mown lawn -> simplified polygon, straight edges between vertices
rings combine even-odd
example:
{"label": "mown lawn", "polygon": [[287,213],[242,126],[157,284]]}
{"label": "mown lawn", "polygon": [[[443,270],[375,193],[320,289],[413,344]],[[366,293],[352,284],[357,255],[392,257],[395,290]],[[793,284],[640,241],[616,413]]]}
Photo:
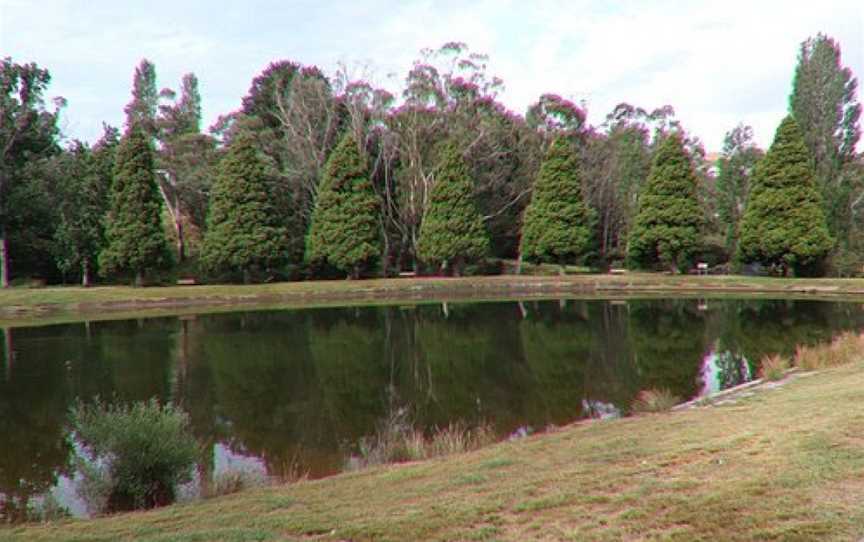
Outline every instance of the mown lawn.
{"label": "mown lawn", "polygon": [[291,307],[321,304],[380,303],[406,301],[582,296],[709,295],[756,295],[825,298],[864,298],[864,279],[788,279],[730,276],[677,276],[643,273],[629,273],[624,275],[584,274],[560,276],[540,276],[510,275],[486,277],[444,278],[430,277],[350,281],[340,280],[295,282],[255,285],[211,285],[135,288],[120,286],[104,286],[85,289],[77,287],[16,288],[0,290],[0,327],[89,319],[154,316],[159,315],[259,307]]}
{"label": "mown lawn", "polygon": [[857,540],[864,535],[864,364],[858,363],[846,367],[798,376],[780,387],[764,387],[751,395],[723,404],[619,420],[583,423],[525,439],[501,443],[479,451],[426,462],[378,468],[310,482],[252,490],[199,503],[96,520],[0,529],[0,540],[158,540],[163,541],[254,540]]}

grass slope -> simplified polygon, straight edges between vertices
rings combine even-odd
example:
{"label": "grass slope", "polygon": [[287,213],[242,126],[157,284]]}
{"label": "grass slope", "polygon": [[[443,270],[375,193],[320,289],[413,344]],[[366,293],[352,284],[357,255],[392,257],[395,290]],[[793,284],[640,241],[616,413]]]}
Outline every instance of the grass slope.
{"label": "grass slope", "polygon": [[379,468],[296,485],[258,489],[200,503],[88,521],[76,521],[0,530],[0,540],[156,540],[160,541],[245,540],[852,540],[864,534],[864,436],[864,363],[793,378],[780,388],[768,385],[760,392],[719,405],[611,421],[578,424],[551,433],[492,446],[476,452],[426,462]]}
{"label": "grass slope", "polygon": [[727,294],[742,295],[803,296],[825,298],[864,297],[864,279],[788,279],[730,276],[675,276],[645,273],[632,273],[623,275],[596,275],[538,276],[510,275],[489,277],[380,279],[356,281],[316,281],[253,285],[178,286],[139,288],[107,286],[84,289],[79,287],[15,288],[0,290],[0,327],[40,324],[74,320],[135,317],[248,308],[277,308],[303,305],[389,302],[404,300],[412,301],[577,296],[598,296],[666,294],[719,295]]}

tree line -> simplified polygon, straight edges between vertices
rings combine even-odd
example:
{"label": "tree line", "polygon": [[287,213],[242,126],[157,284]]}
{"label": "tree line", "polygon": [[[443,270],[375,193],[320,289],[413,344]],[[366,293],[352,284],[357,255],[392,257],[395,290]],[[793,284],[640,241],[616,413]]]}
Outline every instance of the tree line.
{"label": "tree line", "polygon": [[323,277],[391,276],[402,271],[455,274],[496,272],[502,259],[542,263],[686,271],[698,260],[723,270],[805,275],[857,273],[864,262],[864,232],[859,211],[864,197],[864,160],[856,150],[860,132],[856,77],[842,64],[839,43],[822,34],[802,42],[790,93],[789,110],[766,153],[754,145],[752,128],[740,124],[728,132],[718,160],[707,159],[702,143],[682,126],[669,104],[650,111],[622,102],[598,126],[587,124],[584,104],[546,93],[521,116],[510,111],[497,99],[504,82],[486,72],[488,58],[457,42],[422,51],[408,73],[399,98],[341,67],[329,78],[317,68],[288,61],[273,62],[255,78],[237,110],[223,116],[205,133],[201,126],[201,98],[195,74],[184,75],[178,90],[158,89],[155,65],[144,59],[136,68],[123,131],[105,124],[103,136],[92,145],[75,140],[63,147],[57,119],[66,102],[45,99],[51,76],[45,68],[2,59],[0,73],[0,283],[34,277],[53,282],[160,282],[187,275],[218,281],[260,281]]}

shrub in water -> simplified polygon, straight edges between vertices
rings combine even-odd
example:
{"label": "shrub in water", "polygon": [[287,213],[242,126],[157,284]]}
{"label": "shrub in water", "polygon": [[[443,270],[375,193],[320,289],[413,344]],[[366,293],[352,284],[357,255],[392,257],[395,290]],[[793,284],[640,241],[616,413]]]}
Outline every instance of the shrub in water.
{"label": "shrub in water", "polygon": [[199,447],[188,429],[188,415],[172,405],[160,405],[156,399],[145,402],[137,402],[130,405],[108,404],[97,401],[93,404],[77,403],[71,411],[72,426],[82,451],[78,464],[83,476],[83,483],[78,490],[92,508],[101,512],[110,512],[163,506],[175,501],[177,485],[190,481]]}

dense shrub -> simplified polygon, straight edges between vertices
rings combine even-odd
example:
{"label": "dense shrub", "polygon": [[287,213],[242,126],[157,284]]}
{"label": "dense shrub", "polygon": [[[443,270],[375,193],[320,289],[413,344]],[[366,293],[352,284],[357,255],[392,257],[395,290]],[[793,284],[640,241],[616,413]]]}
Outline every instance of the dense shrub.
{"label": "dense shrub", "polygon": [[155,507],[169,504],[175,500],[177,485],[190,481],[198,452],[196,441],[188,430],[188,415],[172,405],[161,405],[153,399],[147,402],[137,402],[130,405],[104,403],[99,401],[89,404],[79,402],[72,408],[71,419],[75,436],[81,446],[82,453],[78,458],[78,465],[84,477],[79,492],[94,512],[111,512]]}

